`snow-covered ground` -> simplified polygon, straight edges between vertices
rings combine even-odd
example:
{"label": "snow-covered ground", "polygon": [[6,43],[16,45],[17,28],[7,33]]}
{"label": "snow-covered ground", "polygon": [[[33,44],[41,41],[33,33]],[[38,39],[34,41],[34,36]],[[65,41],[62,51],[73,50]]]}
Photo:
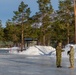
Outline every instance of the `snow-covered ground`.
{"label": "snow-covered ground", "polygon": [[8,48],[0,48],[0,50],[19,50],[21,48],[17,47],[12,47]]}
{"label": "snow-covered ground", "polygon": [[[76,63],[75,64],[75,68],[74,69],[70,69],[68,68],[69,66],[69,61],[68,60],[70,59],[66,58],[63,58],[62,61],[62,68],[56,68],[56,59],[52,57],[46,56],[32,56],[18,55],[14,54],[2,55],[1,53],[0,58],[0,75],[76,75]],[[76,62],[76,60],[74,61]]]}
{"label": "snow-covered ground", "polygon": [[[75,62],[75,67],[74,69],[70,69],[67,67],[71,66],[69,64],[69,59],[67,58],[62,58],[62,68],[56,68],[56,62],[55,53],[56,55],[55,50],[56,49],[50,46],[31,46],[33,47],[29,47],[26,51],[20,52],[14,52],[14,53],[12,52],[12,50],[15,51],[17,50],[13,49],[9,52],[13,53],[14,54],[1,54],[0,55],[0,75],[76,75],[76,64]],[[69,57],[67,56],[67,52],[69,49],[70,44],[69,46],[69,44],[64,47],[66,48],[62,48],[66,51],[64,52],[63,52],[62,56],[65,57]],[[76,51],[75,47],[76,48],[74,44],[74,48]],[[75,61],[76,63],[76,58]],[[38,56],[35,56],[36,55]]]}

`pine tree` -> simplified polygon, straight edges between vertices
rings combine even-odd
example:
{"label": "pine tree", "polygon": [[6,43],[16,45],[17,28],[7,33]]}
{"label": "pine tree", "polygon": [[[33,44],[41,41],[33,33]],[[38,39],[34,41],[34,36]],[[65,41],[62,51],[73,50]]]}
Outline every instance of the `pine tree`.
{"label": "pine tree", "polygon": [[18,9],[18,11],[14,11],[15,17],[14,15],[13,19],[16,23],[17,24],[21,24],[21,29],[22,27],[21,32],[21,52],[24,46],[24,21],[25,23],[28,19],[30,15],[30,9],[26,3],[25,5],[23,1],[22,1],[19,6]]}
{"label": "pine tree", "polygon": [[0,41],[4,40],[3,39],[4,34],[3,30],[4,30],[2,26],[2,21],[0,19]]}
{"label": "pine tree", "polygon": [[[42,37],[41,40],[42,40],[42,44],[45,45],[46,45],[47,36],[46,36],[48,32],[49,27],[51,24],[51,20],[50,15],[53,11],[52,7],[51,2],[50,0],[38,0],[37,2],[39,5],[39,11],[40,9],[39,13],[41,16],[41,17],[40,21],[42,25],[41,25],[40,29],[41,33],[40,32],[40,37]],[[50,37],[50,36],[49,35],[49,37]]]}
{"label": "pine tree", "polygon": [[[70,39],[73,36],[71,35],[71,28],[74,28],[74,25],[73,25],[74,24],[73,21],[75,20],[73,19],[74,18],[74,11],[73,11],[73,1],[70,0],[59,0],[59,10],[58,13],[59,15],[58,15],[58,18],[60,21],[62,25],[62,27],[65,27],[66,30],[66,35],[63,35],[63,36],[66,36],[66,39],[67,39],[67,43],[70,43]],[[74,29],[72,29],[74,33]],[[63,26],[63,25],[65,25]]]}

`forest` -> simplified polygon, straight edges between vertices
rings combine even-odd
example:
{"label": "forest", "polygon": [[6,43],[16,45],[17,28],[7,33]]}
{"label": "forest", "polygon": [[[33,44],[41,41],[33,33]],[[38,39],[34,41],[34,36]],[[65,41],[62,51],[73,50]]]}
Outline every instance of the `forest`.
{"label": "forest", "polygon": [[32,11],[28,5],[29,4],[27,4],[22,1],[18,7],[18,10],[17,11],[13,11],[14,15],[13,15],[10,20],[9,18],[6,22],[6,23],[5,27],[1,27],[4,25],[2,25],[2,21],[0,19],[0,47],[3,47],[11,45],[11,46],[15,45],[22,44],[23,47],[24,43],[24,39],[26,38],[30,38],[37,39],[38,41],[38,45],[50,46],[49,45],[55,46],[55,44],[59,41],[61,41],[64,45],[70,43],[75,43],[75,26],[74,9],[74,2],[71,0],[59,0],[58,10],[54,10],[52,4],[51,5],[51,0],[37,0],[38,5],[39,7],[39,11],[37,12],[32,16],[30,16],[30,15]]}

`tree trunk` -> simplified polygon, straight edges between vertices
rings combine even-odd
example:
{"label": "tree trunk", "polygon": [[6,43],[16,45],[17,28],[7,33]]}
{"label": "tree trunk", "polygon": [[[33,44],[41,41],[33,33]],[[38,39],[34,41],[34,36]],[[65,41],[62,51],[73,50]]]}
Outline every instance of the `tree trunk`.
{"label": "tree trunk", "polygon": [[67,44],[69,44],[69,24],[67,22]]}
{"label": "tree trunk", "polygon": [[74,10],[75,22],[75,45],[76,43],[76,0],[74,0]]}
{"label": "tree trunk", "polygon": [[46,35],[43,35],[43,43],[44,47],[46,44],[45,41],[46,43],[45,36]]}
{"label": "tree trunk", "polygon": [[[22,16],[22,25],[21,25],[22,26],[22,33],[21,33],[21,51],[23,51],[23,47],[24,47],[24,27],[23,27],[23,16]],[[23,14],[22,14],[23,15]]]}

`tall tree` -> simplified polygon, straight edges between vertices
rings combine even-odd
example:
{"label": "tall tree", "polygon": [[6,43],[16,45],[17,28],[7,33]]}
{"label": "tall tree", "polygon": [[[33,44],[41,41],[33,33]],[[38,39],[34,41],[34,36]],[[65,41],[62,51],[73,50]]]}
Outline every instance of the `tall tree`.
{"label": "tall tree", "polygon": [[21,29],[22,27],[21,32],[22,32],[21,35],[21,51],[22,51],[24,44],[24,21],[25,23],[28,19],[30,15],[30,9],[26,3],[25,5],[23,1],[22,1],[19,6],[18,9],[18,11],[14,11],[15,17],[14,15],[13,19],[16,23],[17,24],[21,24]]}
{"label": "tall tree", "polygon": [[[74,18],[73,20],[74,17],[73,4],[72,0],[59,0],[59,8],[58,15],[59,13],[58,18],[60,20],[63,25],[61,26],[65,25],[65,28],[67,32],[66,33],[67,39],[67,43],[71,42],[70,41],[71,35],[72,37],[71,32],[71,27],[74,28],[74,22],[73,24]],[[72,29],[73,31],[75,30],[73,29]]]}
{"label": "tall tree", "polygon": [[74,41],[76,45],[76,0],[73,0],[74,4],[74,15],[75,21],[74,19],[75,23],[75,39],[74,37],[75,40]]}
{"label": "tall tree", "polygon": [[[46,45],[46,41],[47,37],[46,35],[50,25],[51,25],[51,19],[50,15],[53,11],[52,4],[51,6],[51,1],[49,0],[38,0],[37,2],[39,5],[39,11],[40,9],[39,13],[41,14],[41,19],[40,20],[41,24],[42,24],[40,28],[41,32],[41,35],[39,36],[43,37],[42,40],[43,43],[41,44]],[[50,37],[50,36],[49,35],[49,37]]]}

